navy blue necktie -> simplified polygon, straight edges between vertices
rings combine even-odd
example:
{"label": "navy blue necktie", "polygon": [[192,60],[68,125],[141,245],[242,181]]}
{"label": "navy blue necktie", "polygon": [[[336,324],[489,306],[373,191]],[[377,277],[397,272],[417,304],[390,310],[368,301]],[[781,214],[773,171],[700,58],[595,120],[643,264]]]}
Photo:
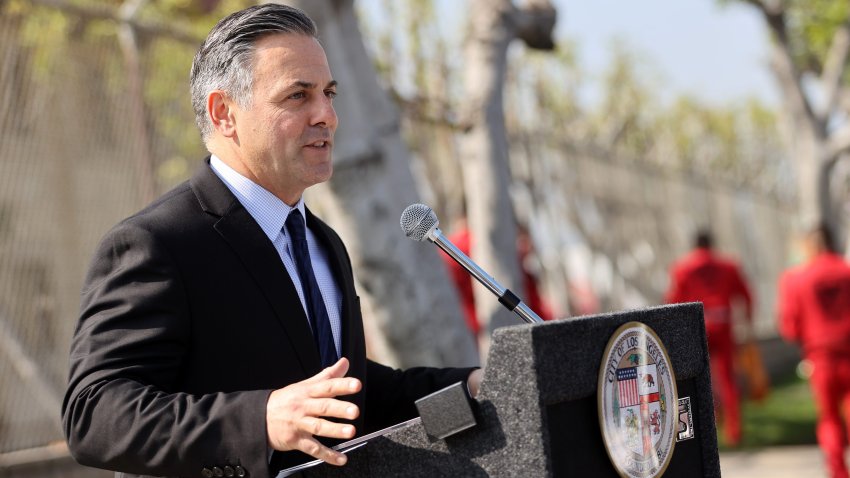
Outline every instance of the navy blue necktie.
{"label": "navy blue necktie", "polygon": [[327,367],[335,363],[338,358],[328,315],[321,292],[314,274],[306,237],[306,231],[304,219],[298,209],[293,209],[286,220],[286,227],[290,234],[296,266],[301,283],[309,320],[322,362],[322,367]]}

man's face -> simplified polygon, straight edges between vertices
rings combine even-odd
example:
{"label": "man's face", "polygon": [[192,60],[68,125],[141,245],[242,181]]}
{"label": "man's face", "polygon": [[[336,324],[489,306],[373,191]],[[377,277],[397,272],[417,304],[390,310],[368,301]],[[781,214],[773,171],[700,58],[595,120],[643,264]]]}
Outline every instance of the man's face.
{"label": "man's face", "polygon": [[289,204],[294,204],[306,188],[329,179],[332,173],[332,151],[333,137],[337,124],[337,117],[331,102],[336,93],[336,83],[332,78],[324,51],[316,39],[301,34],[273,34],[260,39],[256,44],[253,69],[254,75],[251,105],[246,109],[235,107],[236,125],[236,141],[241,152],[241,163],[253,180]]}

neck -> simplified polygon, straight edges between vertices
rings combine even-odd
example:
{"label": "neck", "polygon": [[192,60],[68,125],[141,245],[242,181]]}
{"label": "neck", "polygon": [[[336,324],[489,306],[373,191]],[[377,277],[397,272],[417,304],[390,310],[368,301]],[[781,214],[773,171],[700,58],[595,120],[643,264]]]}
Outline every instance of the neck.
{"label": "neck", "polygon": [[302,197],[303,190],[289,190],[278,185],[264,181],[251,169],[243,159],[240,151],[231,144],[221,144],[212,139],[207,145],[207,149],[224,163],[236,172],[269,192],[291,207],[294,207]]}

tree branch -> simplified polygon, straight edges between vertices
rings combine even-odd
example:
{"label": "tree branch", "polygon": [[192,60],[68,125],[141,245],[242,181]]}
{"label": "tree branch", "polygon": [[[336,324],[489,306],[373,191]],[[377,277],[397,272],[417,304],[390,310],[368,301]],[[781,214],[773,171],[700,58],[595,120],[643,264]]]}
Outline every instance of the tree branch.
{"label": "tree branch", "polygon": [[102,6],[84,6],[75,4],[65,0],[30,0],[32,4],[55,8],[62,11],[77,15],[83,18],[112,20],[121,23],[128,24],[141,33],[152,36],[165,36],[183,43],[198,45],[203,40],[199,36],[173,26],[141,21],[137,19],[129,19],[125,17],[127,12],[120,12],[114,8]]}
{"label": "tree branch", "polygon": [[822,122],[827,122],[832,110],[842,83],[842,79],[850,53],[850,22],[846,21],[839,26],[833,37],[831,45],[825,59],[824,67],[821,76],[820,80],[824,90],[823,101],[817,111],[817,115]]}
{"label": "tree branch", "polygon": [[777,74],[782,91],[787,99],[792,116],[797,121],[803,120],[807,128],[811,129],[813,133],[820,137],[824,136],[824,124],[815,116],[809,100],[802,87],[802,80],[801,75],[792,58],[790,42],[786,26],[786,8],[781,0],[741,0],[753,5],[761,11],[770,30],[773,34],[774,40],[773,48],[774,52],[773,66]]}

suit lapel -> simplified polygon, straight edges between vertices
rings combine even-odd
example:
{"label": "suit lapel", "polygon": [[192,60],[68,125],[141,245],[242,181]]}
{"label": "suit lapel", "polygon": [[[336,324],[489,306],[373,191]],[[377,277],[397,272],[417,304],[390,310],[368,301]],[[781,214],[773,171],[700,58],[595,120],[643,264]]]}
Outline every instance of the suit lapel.
{"label": "suit lapel", "polygon": [[321,361],[313,340],[307,319],[294,286],[273,245],[254,219],[210,168],[207,157],[206,165],[189,181],[204,211],[220,218],[213,227],[230,245],[271,305],[278,321],[284,329],[293,349],[298,355],[303,372],[309,377],[321,370]]}

